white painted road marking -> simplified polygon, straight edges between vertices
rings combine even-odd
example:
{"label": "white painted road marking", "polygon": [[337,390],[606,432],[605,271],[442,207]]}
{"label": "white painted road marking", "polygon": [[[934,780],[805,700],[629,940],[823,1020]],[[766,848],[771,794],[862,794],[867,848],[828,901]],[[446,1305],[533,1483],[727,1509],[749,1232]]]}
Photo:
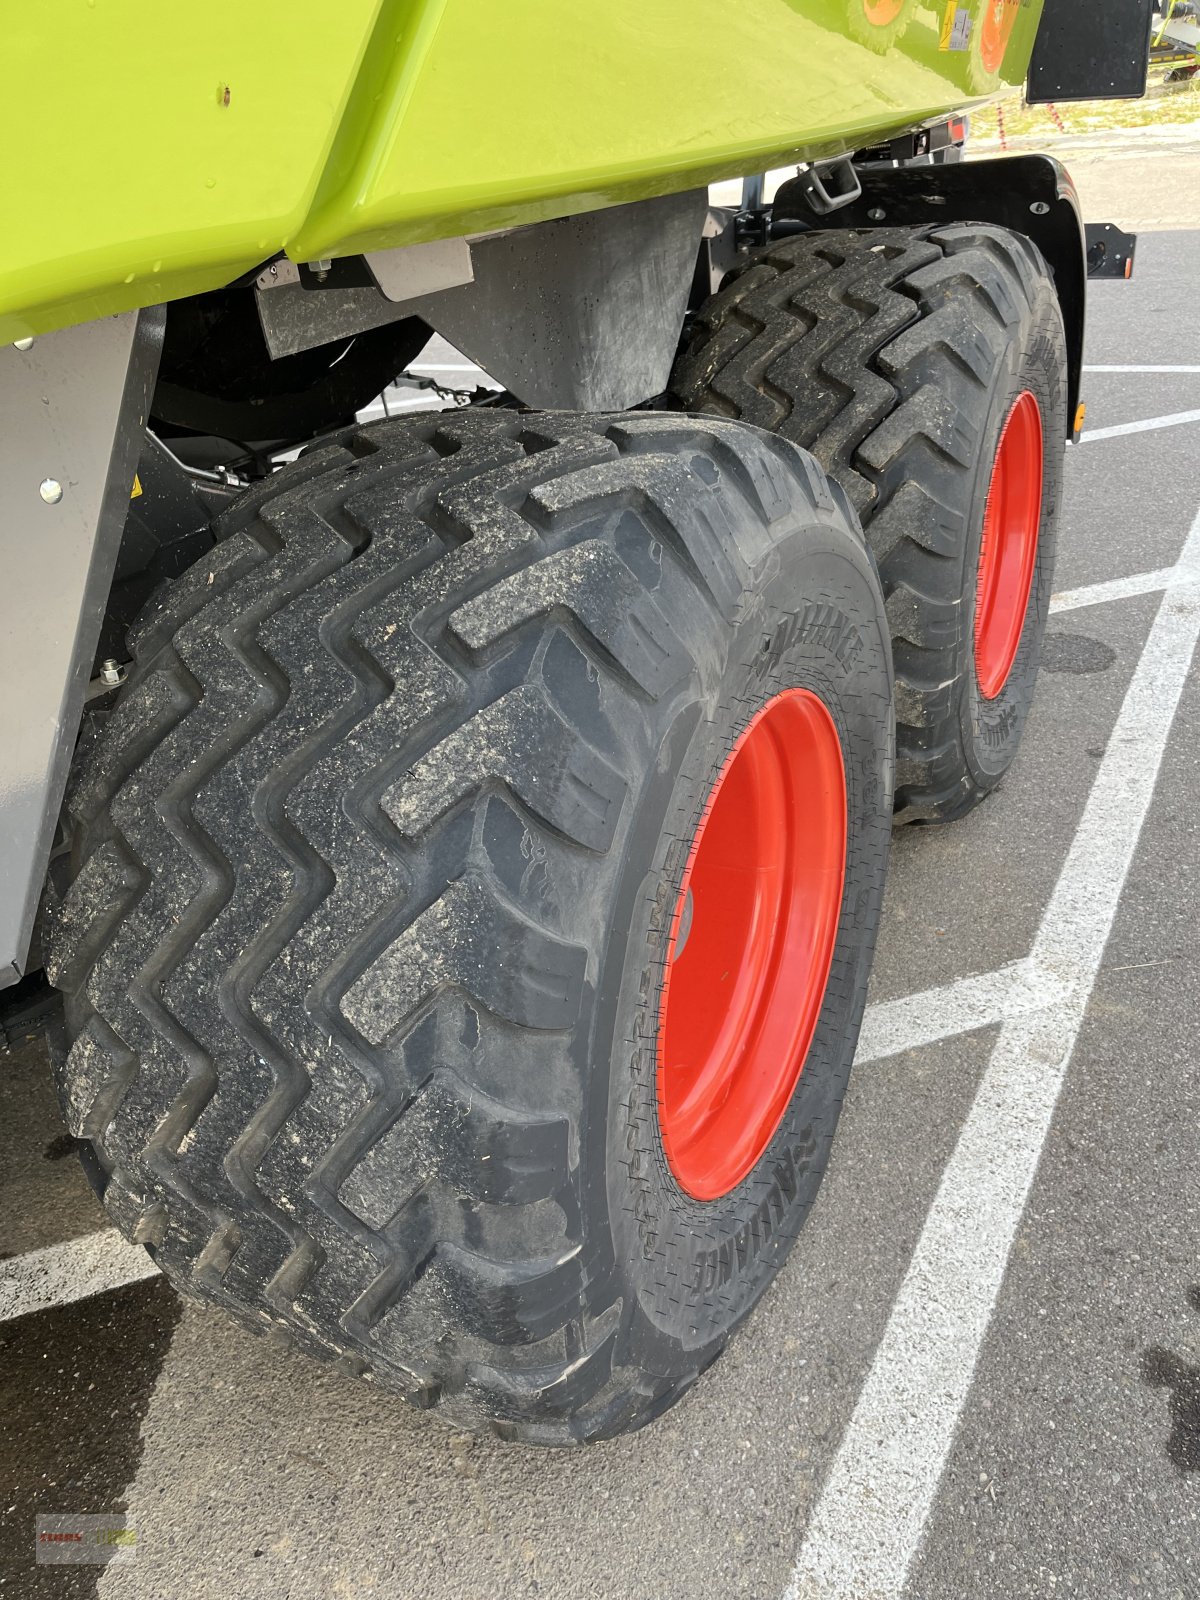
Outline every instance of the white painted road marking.
{"label": "white painted road marking", "polygon": [[1200,365],[1084,365],[1082,371],[1086,373],[1124,373],[1147,374],[1200,374]]}
{"label": "white painted road marking", "polygon": [[108,1228],[68,1241],[0,1261],[0,1323],[40,1310],[73,1302],[156,1274],[158,1270],[143,1246],[128,1243],[115,1229]]}
{"label": "white painted road marking", "polygon": [[[1079,1032],[1154,788],[1172,723],[1200,633],[1200,584],[1193,579],[1164,594],[1108,743],[1072,845],[1035,939],[1029,962],[1066,986],[1068,997],[1042,1011],[1005,1022],[923,1228],[867,1378],[810,1521],[784,1600],[888,1600],[902,1594],[947,1458],[1069,1060]],[[1200,520],[1197,514],[1180,557],[1181,568],[1200,566]]]}
{"label": "white painted road marking", "polygon": [[1080,435],[1080,442],[1092,442],[1109,438],[1156,430],[1200,421],[1200,410],[1190,410],[1134,422],[1085,431]]}
{"label": "white painted road marking", "polygon": [[1186,569],[1180,564],[1174,567],[1145,572],[1057,593],[1051,596],[1049,609],[1052,614],[1128,598],[1164,589],[1171,585],[1200,578],[1200,569]]}
{"label": "white painted road marking", "polygon": [[1028,1015],[1066,997],[1067,989],[1059,980],[1023,959],[991,972],[968,976],[939,987],[867,1007],[855,1057],[857,1064],[878,1060],[1000,1022],[1010,1017]]}

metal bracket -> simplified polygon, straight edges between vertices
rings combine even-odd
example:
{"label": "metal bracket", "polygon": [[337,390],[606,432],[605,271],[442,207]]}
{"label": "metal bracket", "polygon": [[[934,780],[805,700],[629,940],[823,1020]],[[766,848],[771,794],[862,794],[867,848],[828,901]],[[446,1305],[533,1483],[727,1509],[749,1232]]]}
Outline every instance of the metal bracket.
{"label": "metal bracket", "polygon": [[717,292],[725,275],[738,264],[737,221],[740,213],[731,208],[710,208],[703,226],[689,305],[694,308],[711,294]]}
{"label": "metal bracket", "polygon": [[767,243],[770,236],[770,213],[765,210],[745,210],[738,212],[734,219],[733,226],[734,239],[737,250],[744,252],[761,246]]}
{"label": "metal bracket", "polygon": [[266,266],[256,275],[255,284],[257,289],[265,291],[289,284],[298,284],[300,280],[300,272],[298,266],[285,258],[280,258]]}
{"label": "metal bracket", "polygon": [[862,186],[852,160],[848,157],[840,157],[828,162],[816,163],[800,171],[796,182],[809,207],[815,214],[823,216],[849,205],[859,199],[862,193]]}
{"label": "metal bracket", "polygon": [[1088,278],[1109,278],[1128,279],[1132,275],[1137,236],[1107,222],[1085,223],[1087,274]]}

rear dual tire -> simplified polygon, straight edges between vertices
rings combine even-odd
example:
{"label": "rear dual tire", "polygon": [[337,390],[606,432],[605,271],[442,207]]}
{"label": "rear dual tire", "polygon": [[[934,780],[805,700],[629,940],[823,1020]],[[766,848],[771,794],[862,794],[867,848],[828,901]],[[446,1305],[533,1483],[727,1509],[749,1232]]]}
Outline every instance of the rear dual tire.
{"label": "rear dual tire", "polygon": [[[895,665],[897,734],[896,809],[900,821],[950,820],[970,810],[996,787],[1014,760],[1032,699],[1051,592],[1062,462],[1067,431],[1065,342],[1058,300],[1046,262],[1031,241],[1006,230],[977,223],[944,226],[814,232],[774,242],[751,254],[702,309],[672,377],[672,395],[684,409],[752,422],[810,450],[852,499],[879,567],[886,598]],[[1006,671],[997,672],[980,605],[1003,544],[1024,544],[1030,557],[1027,581],[991,633],[1013,633]],[[988,549],[983,548],[990,491],[1005,476],[1037,501],[1022,530],[994,515]],[[1007,424],[1032,406],[1039,451],[1013,449],[1020,426],[1010,428],[1007,475],[999,458]],[[776,215],[790,214],[787,185],[775,200]]]}
{"label": "rear dual tire", "polygon": [[[173,585],[138,626],[135,675],[73,785],[74,880],[60,912],[51,963],[74,1040],[60,1083],[71,1131],[90,1143],[110,1213],[182,1289],[380,1381],[459,1424],[549,1444],[603,1438],[644,1424],[686,1390],[760,1298],[800,1229],[823,1172],[858,1033],[880,907],[891,810],[891,678],[882,595],[845,497],[800,450],[735,424],[646,414],[591,419],[492,412],[380,425],[302,458],[225,513],[213,556]],[[681,893],[717,778],[776,715],[755,808],[802,809],[805,765],[786,736],[811,714],[829,830],[823,899],[830,934],[767,952],[757,995],[786,955],[815,1005],[773,1071],[776,1103],[734,1165],[688,1165],[674,1061],[661,1054],[663,973],[686,979]],[[697,888],[688,938],[701,951],[712,908]],[[700,1111],[707,1131],[733,1078]]]}

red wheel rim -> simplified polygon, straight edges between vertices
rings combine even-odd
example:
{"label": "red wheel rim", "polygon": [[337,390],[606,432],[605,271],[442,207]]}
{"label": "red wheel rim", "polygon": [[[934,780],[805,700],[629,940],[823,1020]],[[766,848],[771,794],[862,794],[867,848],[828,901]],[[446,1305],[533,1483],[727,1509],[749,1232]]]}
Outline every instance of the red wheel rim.
{"label": "red wheel rim", "polygon": [[757,1163],[784,1115],[804,1063],[824,998],[840,915],[846,852],[847,814],[844,767],[838,731],[825,704],[809,690],[790,689],[776,696],[758,712],[740,736],[717,777],[689,853],[671,926],[660,1007],[657,1091],[660,1126],[667,1162],[680,1187],[699,1200],[717,1199],[735,1187]]}
{"label": "red wheel rim", "polygon": [[905,0],[862,0],[864,16],[868,23],[877,27],[885,27],[891,24],[900,13]]}
{"label": "red wheel rim", "polygon": [[978,567],[974,635],[976,676],[981,696],[990,700],[997,697],[1007,681],[1018,650],[1028,606],[1036,560],[1041,514],[1043,470],[1043,430],[1038,402],[1028,390],[1016,398],[1001,430],[985,508]]}

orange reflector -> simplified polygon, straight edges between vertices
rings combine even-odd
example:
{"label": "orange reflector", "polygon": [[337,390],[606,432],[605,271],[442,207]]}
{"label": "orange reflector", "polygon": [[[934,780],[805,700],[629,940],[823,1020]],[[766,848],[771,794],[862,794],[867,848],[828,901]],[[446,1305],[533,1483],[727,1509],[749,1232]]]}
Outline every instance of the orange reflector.
{"label": "orange reflector", "polygon": [[1072,436],[1073,440],[1077,441],[1083,427],[1086,413],[1086,404],[1081,402],[1076,409],[1072,432]]}
{"label": "orange reflector", "polygon": [[1133,261],[1132,255],[1125,261],[1124,276],[1127,281],[1131,276]]}

